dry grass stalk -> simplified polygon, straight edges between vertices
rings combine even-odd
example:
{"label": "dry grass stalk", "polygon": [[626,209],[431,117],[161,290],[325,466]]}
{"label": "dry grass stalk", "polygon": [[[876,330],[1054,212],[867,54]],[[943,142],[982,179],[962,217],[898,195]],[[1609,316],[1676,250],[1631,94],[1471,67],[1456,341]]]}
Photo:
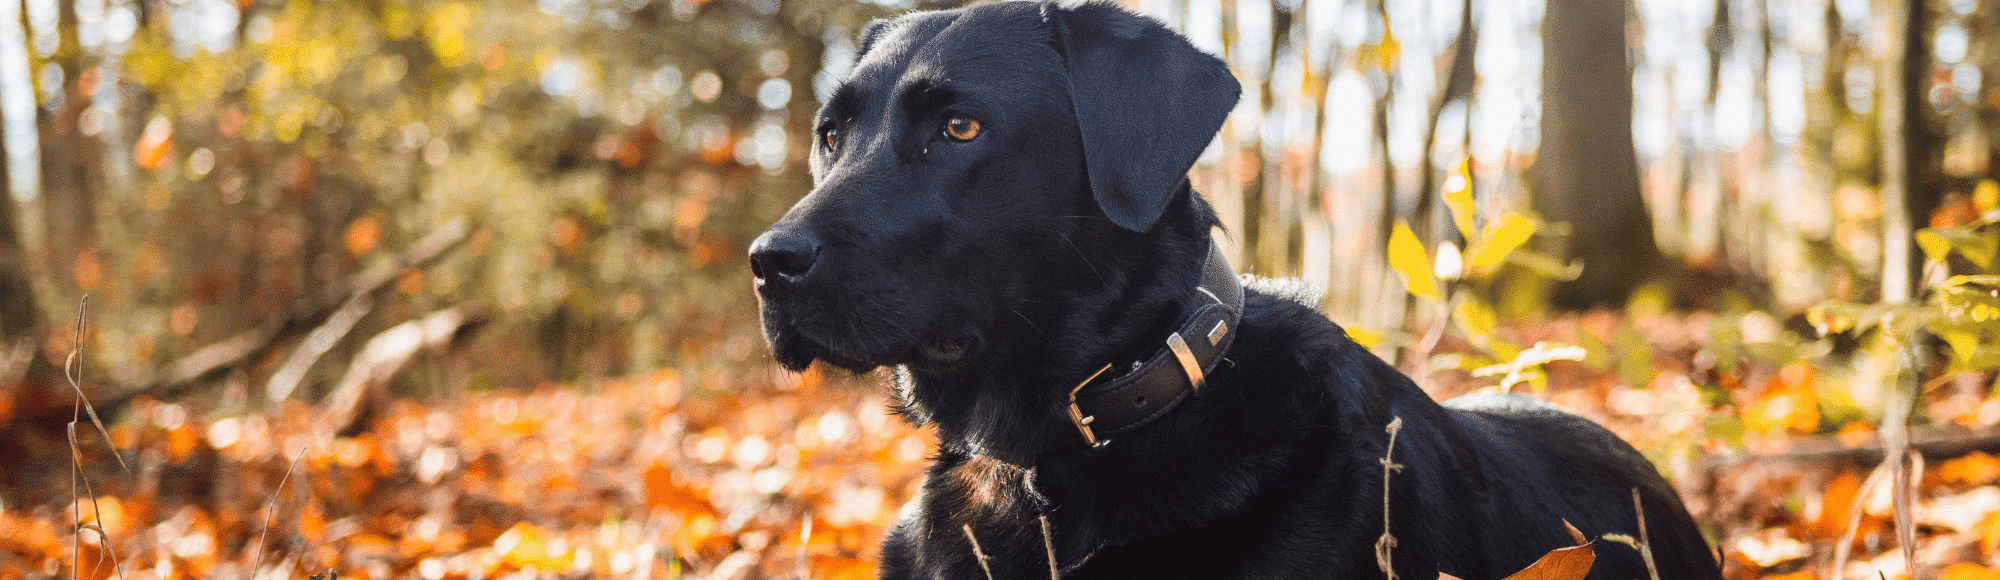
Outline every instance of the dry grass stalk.
{"label": "dry grass stalk", "polygon": [[1051,527],[1047,517],[1044,513],[1038,516],[1042,532],[1049,568],[1051,580],[1060,580],[1060,573],[1052,538]]}
{"label": "dry grass stalk", "polygon": [[1653,555],[1650,549],[1650,543],[1643,506],[1641,502],[1639,490],[1634,486],[1632,492],[1639,530],[1639,541],[1638,548],[1646,565],[1651,580],[1662,580],[1657,569]]}
{"label": "dry grass stalk", "polygon": [[291,474],[305,454],[306,448],[301,446],[300,451],[292,460],[276,488],[272,492],[270,498],[266,505],[266,516],[260,531],[258,544],[251,573],[253,577],[261,567],[266,540],[273,516],[278,509],[282,491],[288,481]]}
{"label": "dry grass stalk", "polygon": [[1384,520],[1383,533],[1375,544],[1375,553],[1378,566],[1385,574],[1388,580],[1396,580],[1398,577],[1393,568],[1391,553],[1396,541],[1390,530],[1390,485],[1392,473],[1404,467],[1392,461],[1393,451],[1396,437],[1402,425],[1401,419],[1397,415],[1386,427],[1389,437],[1384,457],[1380,461],[1384,466],[1384,487],[1383,506]]}
{"label": "dry grass stalk", "polygon": [[986,580],[995,580],[988,563],[988,557],[983,551],[978,541],[969,524],[965,524],[962,528],[964,533],[968,539],[975,556],[985,574]]}
{"label": "dry grass stalk", "polygon": [[[103,513],[87,476],[82,473],[83,458],[77,436],[77,425],[86,409],[90,418],[123,468],[129,473],[129,469],[118,453],[96,412],[81,389],[79,380],[88,298],[86,294],[79,302],[79,312],[71,350],[64,364],[65,377],[78,396],[71,421],[66,424],[66,432],[72,455],[72,486],[73,510],[76,514],[72,536],[72,578],[81,578],[81,534],[84,529],[95,531],[105,551],[94,566],[102,565],[104,556],[108,555],[112,562],[114,575],[122,579],[122,568],[116,555],[112,539],[101,525]],[[93,512],[91,524],[82,523],[81,501],[78,492],[79,481],[84,495],[89,496]]]}

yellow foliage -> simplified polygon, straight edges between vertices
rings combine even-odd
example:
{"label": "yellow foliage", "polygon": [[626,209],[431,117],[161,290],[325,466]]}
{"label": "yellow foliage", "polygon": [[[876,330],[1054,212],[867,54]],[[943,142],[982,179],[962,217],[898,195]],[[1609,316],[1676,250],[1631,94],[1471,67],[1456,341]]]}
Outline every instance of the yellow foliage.
{"label": "yellow foliage", "polygon": [[1512,253],[1528,241],[1536,231],[1533,220],[1516,212],[1509,211],[1503,215],[1499,221],[1486,228],[1472,252],[1470,262],[1472,268],[1477,271],[1489,269],[1500,264]]}
{"label": "yellow foliage", "polygon": [[1404,279],[1411,294],[1433,301],[1442,301],[1442,295],[1429,258],[1424,247],[1406,222],[1399,220],[1395,225],[1388,243],[1388,253],[1389,265]]}

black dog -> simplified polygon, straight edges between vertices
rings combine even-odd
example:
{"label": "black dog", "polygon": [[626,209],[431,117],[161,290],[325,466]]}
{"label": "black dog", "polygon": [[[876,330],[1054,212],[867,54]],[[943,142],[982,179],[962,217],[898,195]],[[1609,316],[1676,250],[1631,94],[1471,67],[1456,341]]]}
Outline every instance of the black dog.
{"label": "black dog", "polygon": [[[1636,451],[1603,428],[1530,399],[1506,396],[1460,399],[1442,407],[1308,306],[1269,293],[1243,290],[1209,240],[1214,218],[1185,175],[1238,99],[1239,86],[1223,63],[1154,22],[1108,5],[1015,2],[909,15],[866,27],[856,69],[820,112],[812,167],[817,187],[752,246],[751,257],[767,337],[779,363],[796,370],[818,360],[856,371],[894,365],[903,411],[916,423],[934,425],[941,443],[917,508],[886,539],[882,575],[892,578],[1379,578],[1376,545],[1386,525],[1399,578],[1432,578],[1441,571],[1469,580],[1502,578],[1573,542],[1563,518],[1590,536],[1638,533],[1632,490],[1642,495],[1651,545],[1662,579],[1718,578],[1717,564],[1675,492]],[[1593,579],[1645,578],[1638,551],[1600,541]],[[1401,465],[1384,492],[1384,456]],[[1386,425],[1401,418],[1392,453]]]}

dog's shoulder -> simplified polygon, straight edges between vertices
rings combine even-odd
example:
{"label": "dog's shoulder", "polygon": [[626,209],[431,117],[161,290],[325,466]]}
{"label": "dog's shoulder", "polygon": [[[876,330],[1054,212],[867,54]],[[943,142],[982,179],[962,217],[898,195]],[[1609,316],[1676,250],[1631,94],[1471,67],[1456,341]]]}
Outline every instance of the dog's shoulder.
{"label": "dog's shoulder", "polygon": [[1518,415],[1525,414],[1566,413],[1555,405],[1543,400],[1520,394],[1483,391],[1463,395],[1441,402],[1445,407],[1459,410]]}
{"label": "dog's shoulder", "polygon": [[1240,281],[1247,290],[1282,298],[1315,309],[1324,298],[1324,290],[1296,278],[1273,278],[1250,274],[1241,274]]}

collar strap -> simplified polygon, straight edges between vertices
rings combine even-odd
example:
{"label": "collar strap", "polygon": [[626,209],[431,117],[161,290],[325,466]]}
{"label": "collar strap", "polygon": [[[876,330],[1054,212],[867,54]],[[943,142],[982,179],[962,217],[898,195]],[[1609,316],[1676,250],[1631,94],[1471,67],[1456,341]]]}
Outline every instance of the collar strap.
{"label": "collar strap", "polygon": [[1167,337],[1162,348],[1145,361],[1133,363],[1133,370],[1101,384],[1092,384],[1114,365],[1105,365],[1070,391],[1069,416],[1089,446],[1100,447],[1113,437],[1138,429],[1162,416],[1205,385],[1206,374],[1213,370],[1236,337],[1244,300],[1242,285],[1215,242],[1211,241],[1201,283],[1196,288],[1201,304],[1178,330]]}

